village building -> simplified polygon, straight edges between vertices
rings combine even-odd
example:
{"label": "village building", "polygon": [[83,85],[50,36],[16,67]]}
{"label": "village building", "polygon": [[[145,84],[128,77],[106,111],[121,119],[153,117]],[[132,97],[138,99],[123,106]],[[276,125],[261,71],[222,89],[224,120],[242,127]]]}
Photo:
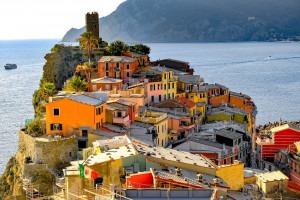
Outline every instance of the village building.
{"label": "village building", "polygon": [[256,183],[260,189],[263,193],[265,195],[268,197],[276,196],[281,193],[281,194],[285,192],[287,188],[289,178],[280,171],[272,171],[274,172],[269,172],[257,174],[255,174],[256,178]]}
{"label": "village building", "polygon": [[138,65],[138,60],[134,58],[123,56],[103,56],[98,62],[98,74],[99,78],[106,77],[118,79],[122,79],[123,83],[123,84],[128,82],[134,71],[137,69]]}
{"label": "village building", "polygon": [[122,56],[130,57],[138,60],[138,66],[145,66],[149,65],[149,56],[147,55],[142,54],[134,52],[128,51],[125,52],[124,53],[123,51]]}
{"label": "village building", "polygon": [[92,79],[88,84],[88,92],[103,91],[109,91],[115,88],[117,89],[115,90],[120,90],[122,87],[122,79],[117,79],[105,77],[101,77],[103,78]]}
{"label": "village building", "polygon": [[106,104],[104,101],[85,95],[79,94],[75,94],[58,100],[50,103],[46,104],[46,132],[48,135],[55,134],[60,135],[65,137],[73,135],[81,136],[86,137],[88,130],[95,130],[100,128],[106,121],[106,117],[105,113],[106,108]]}
{"label": "village building", "polygon": [[256,154],[257,152],[257,161],[260,168],[265,168],[266,163],[271,162],[269,163],[274,163],[274,157],[277,152],[281,149],[286,149],[290,146],[288,145],[293,145],[295,142],[300,141],[300,129],[298,126],[290,124],[285,124],[271,129],[269,133],[266,135],[262,135],[258,136],[256,141],[257,145]]}
{"label": "village building", "polygon": [[162,66],[176,70],[187,73],[193,76],[194,70],[193,68],[190,68],[190,66],[188,62],[182,61],[171,59],[161,59],[163,60],[159,60],[152,62],[152,64],[158,66],[158,65]]}
{"label": "village building", "polygon": [[168,136],[168,116],[166,113],[160,112],[155,112],[149,111],[145,108],[144,107],[140,107],[140,110],[138,116],[135,117],[136,121],[144,123],[153,124],[155,127],[157,136],[156,134],[155,137],[155,144],[162,147],[166,147],[169,143],[170,142]]}

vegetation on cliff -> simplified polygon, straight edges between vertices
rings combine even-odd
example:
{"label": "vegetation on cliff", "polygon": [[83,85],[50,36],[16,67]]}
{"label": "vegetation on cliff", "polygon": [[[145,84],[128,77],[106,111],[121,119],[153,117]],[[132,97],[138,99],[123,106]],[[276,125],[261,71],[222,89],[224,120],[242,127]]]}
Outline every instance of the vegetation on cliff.
{"label": "vegetation on cliff", "polygon": [[5,171],[0,178],[0,200],[2,196],[3,197],[9,196],[14,194],[15,195],[20,195],[22,192],[20,176],[21,176],[21,168],[20,166],[14,157],[11,157],[9,161],[6,166],[6,170]]}
{"label": "vegetation on cliff", "polygon": [[[217,0],[207,1],[209,0],[127,0],[120,5],[114,12],[107,16],[100,19],[100,36],[107,41],[121,40],[127,42],[134,42],[138,41],[149,42],[204,42],[259,41],[294,40],[300,39],[300,11],[299,0]],[[71,28],[61,41],[74,41],[84,32],[85,28],[77,29]]]}

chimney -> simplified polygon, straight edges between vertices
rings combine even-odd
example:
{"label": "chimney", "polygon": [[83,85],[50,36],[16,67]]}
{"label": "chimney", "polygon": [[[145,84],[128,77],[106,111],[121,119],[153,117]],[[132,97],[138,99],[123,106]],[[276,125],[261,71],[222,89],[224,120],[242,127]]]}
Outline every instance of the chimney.
{"label": "chimney", "polygon": [[181,169],[176,167],[175,170],[175,175],[180,176],[182,176],[181,170],[182,171]]}
{"label": "chimney", "polygon": [[197,174],[197,181],[202,183],[203,181],[203,179],[202,174],[198,173]]}

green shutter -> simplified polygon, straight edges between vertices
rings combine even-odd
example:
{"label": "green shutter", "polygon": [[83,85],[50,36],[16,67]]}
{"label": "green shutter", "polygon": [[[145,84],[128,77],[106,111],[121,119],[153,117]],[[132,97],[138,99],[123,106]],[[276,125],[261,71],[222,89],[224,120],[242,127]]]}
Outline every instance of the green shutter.
{"label": "green shutter", "polygon": [[83,164],[79,164],[80,176],[82,178],[84,178],[84,165]]}

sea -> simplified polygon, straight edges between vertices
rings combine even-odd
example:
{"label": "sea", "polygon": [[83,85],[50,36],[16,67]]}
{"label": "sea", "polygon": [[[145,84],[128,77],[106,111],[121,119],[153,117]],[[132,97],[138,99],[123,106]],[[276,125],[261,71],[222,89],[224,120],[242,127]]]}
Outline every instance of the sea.
{"label": "sea", "polygon": [[[146,43],[151,49],[150,59],[155,60],[167,58],[189,62],[190,66],[195,70],[195,74],[202,76],[207,83],[218,83],[226,86],[232,91],[244,93],[251,96],[258,109],[257,120],[257,124],[262,124],[282,120],[293,121],[300,120],[300,42],[244,42],[242,43]],[[45,61],[44,57],[59,40],[17,40],[15,41],[0,41],[0,145],[1,149],[0,154],[0,175],[4,172],[6,164],[10,157],[16,153],[18,146],[18,130],[25,124],[25,120],[35,117],[32,105],[32,97],[33,93],[39,86]],[[14,63],[18,65],[18,68],[13,70],[4,70],[3,66],[7,63]]]}

